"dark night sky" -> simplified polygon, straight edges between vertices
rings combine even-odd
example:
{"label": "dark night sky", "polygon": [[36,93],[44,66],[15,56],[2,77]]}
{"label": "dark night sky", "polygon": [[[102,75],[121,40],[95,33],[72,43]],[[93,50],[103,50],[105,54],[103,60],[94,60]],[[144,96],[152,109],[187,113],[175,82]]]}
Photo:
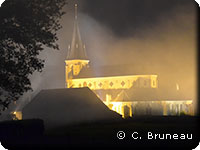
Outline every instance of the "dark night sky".
{"label": "dark night sky", "polygon": [[183,7],[184,11],[187,12],[193,11],[193,6],[195,2],[196,1],[188,0],[85,0],[80,2],[82,2],[82,4],[81,11],[89,15],[108,27],[118,36],[131,36],[132,32],[139,30],[153,26],[158,22],[156,21],[162,17],[172,17],[171,11],[177,7]]}
{"label": "dark night sky", "polygon": [[[67,48],[71,41],[74,18],[74,4],[78,2],[78,16],[79,24],[82,40],[86,44],[86,48],[91,64],[97,65],[128,64],[140,65],[142,69],[148,72],[154,72],[158,74],[164,74],[168,79],[170,75],[179,80],[181,75],[185,83],[186,79],[194,79],[195,69],[196,40],[195,19],[196,11],[194,6],[195,2],[191,0],[68,0],[68,4],[65,8],[66,10],[66,14],[61,21],[63,28],[59,33],[60,52],[56,53],[49,51],[45,54],[46,60],[46,65],[60,66],[61,74],[64,74],[64,63],[67,52]],[[140,72],[140,70],[136,70],[136,72]],[[60,75],[58,79],[61,79]]]}

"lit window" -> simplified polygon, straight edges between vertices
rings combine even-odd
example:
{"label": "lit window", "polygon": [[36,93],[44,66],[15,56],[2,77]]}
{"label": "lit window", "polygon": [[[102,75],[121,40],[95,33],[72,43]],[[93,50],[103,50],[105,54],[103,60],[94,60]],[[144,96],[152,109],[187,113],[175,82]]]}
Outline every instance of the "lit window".
{"label": "lit window", "polygon": [[153,80],[153,86],[156,86],[155,80]]}

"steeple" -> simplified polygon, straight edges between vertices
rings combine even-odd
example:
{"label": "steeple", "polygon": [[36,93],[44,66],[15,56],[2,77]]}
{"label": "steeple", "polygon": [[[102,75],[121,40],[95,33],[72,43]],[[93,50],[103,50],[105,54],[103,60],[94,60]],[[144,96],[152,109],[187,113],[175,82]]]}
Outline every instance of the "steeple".
{"label": "steeple", "polygon": [[78,14],[77,12],[78,6],[79,5],[75,4],[75,14],[74,27],[73,32],[71,45],[69,45],[68,49],[67,60],[65,60],[66,65],[65,68],[66,72],[65,73],[66,82],[65,83],[66,87],[69,88],[73,87],[72,80],[75,76],[79,75],[80,71],[84,68],[88,68],[89,66],[89,60],[87,56],[85,46],[82,41],[78,25]]}
{"label": "steeple", "polygon": [[72,37],[71,46],[68,47],[68,51],[67,60],[88,60],[88,58],[86,53],[85,46],[82,41],[79,28],[78,23],[78,11],[77,13],[78,6],[79,5],[75,4],[75,15],[74,26],[73,33]]}

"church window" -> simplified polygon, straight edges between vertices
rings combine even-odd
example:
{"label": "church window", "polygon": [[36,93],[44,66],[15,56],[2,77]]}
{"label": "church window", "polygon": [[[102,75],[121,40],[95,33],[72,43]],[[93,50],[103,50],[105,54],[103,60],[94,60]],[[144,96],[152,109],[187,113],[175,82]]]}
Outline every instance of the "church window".
{"label": "church window", "polygon": [[110,82],[110,86],[112,87],[113,86],[113,82]]}
{"label": "church window", "polygon": [[103,84],[101,83],[97,84],[100,86],[98,87],[102,87]]}
{"label": "church window", "polygon": [[93,83],[93,84],[96,89],[96,82]]}
{"label": "church window", "polygon": [[121,85],[124,86],[125,84],[124,80],[123,82],[122,80]]}
{"label": "church window", "polygon": [[87,85],[86,81],[85,83],[84,81],[83,86],[86,87]]}
{"label": "church window", "polygon": [[91,87],[92,85],[90,82],[88,86]]}
{"label": "church window", "polygon": [[154,79],[153,82],[153,86],[156,86],[155,81]]}
{"label": "church window", "polygon": [[132,87],[136,87],[136,81],[133,81],[132,83]]}

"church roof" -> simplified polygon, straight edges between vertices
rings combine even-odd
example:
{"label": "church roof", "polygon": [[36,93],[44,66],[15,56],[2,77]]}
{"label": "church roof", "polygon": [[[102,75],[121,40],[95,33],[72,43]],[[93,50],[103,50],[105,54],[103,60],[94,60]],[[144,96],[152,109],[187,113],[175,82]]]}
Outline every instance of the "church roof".
{"label": "church roof", "polygon": [[92,66],[85,68],[84,68],[80,71],[79,75],[75,76],[74,75],[74,79],[85,78],[105,77],[119,76],[123,76],[140,75],[153,75],[156,73],[152,71],[151,72],[147,71],[140,66],[136,65],[115,65],[109,66],[109,65],[107,66]]}
{"label": "church roof", "polygon": [[23,114],[23,119],[32,119],[36,118],[44,120],[44,123],[45,127],[49,128],[67,125],[85,122],[91,121],[112,120],[117,120],[121,118],[121,116],[117,114],[117,113],[110,110],[89,88],[80,88],[78,89],[59,89],[43,90],[28,104],[24,107],[22,112]]}
{"label": "church roof", "polygon": [[125,90],[119,94],[120,95],[116,97],[114,101],[118,102],[125,101],[159,101],[180,101],[191,100],[193,99],[189,98],[186,96],[180,91],[178,91],[174,89],[167,89],[169,90],[158,88],[131,88],[127,90]]}
{"label": "church roof", "polygon": [[82,41],[79,28],[78,24],[77,11],[77,4],[75,4],[75,17],[74,26],[72,38],[71,44],[68,49],[67,61],[68,60],[80,59],[83,60],[88,60],[87,54],[86,53],[85,46]]}
{"label": "church roof", "polygon": [[117,96],[114,101],[116,101],[120,100],[121,101],[125,101],[130,100],[130,98],[126,92],[125,90],[122,90]]}

